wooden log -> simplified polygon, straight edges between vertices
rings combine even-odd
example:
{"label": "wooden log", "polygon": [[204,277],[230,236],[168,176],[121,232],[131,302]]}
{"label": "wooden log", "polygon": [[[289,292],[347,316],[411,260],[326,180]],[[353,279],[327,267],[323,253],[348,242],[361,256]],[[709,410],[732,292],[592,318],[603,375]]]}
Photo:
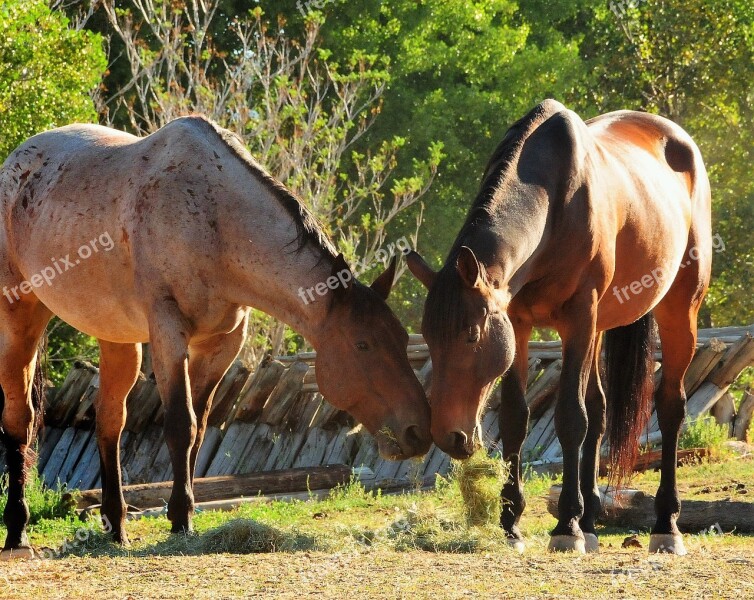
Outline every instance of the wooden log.
{"label": "wooden log", "polygon": [[263,408],[260,420],[271,425],[278,425],[284,422],[286,413],[301,391],[304,377],[309,368],[307,364],[299,361],[292,364],[282,376],[269,397]]}
{"label": "wooden log", "polygon": [[100,458],[96,437],[97,436],[91,435],[73,471],[68,479],[68,488],[87,489],[94,484],[99,474]]}
{"label": "wooden log", "polygon": [[172,479],[172,462],[167,445],[164,441],[160,444],[159,449],[149,470],[142,477],[142,482],[146,483],[151,482],[155,482],[168,481]]}
{"label": "wooden log", "polygon": [[292,468],[294,462],[298,454],[306,439],[306,434],[302,432],[291,432],[293,433],[282,434],[275,442],[273,449],[268,457],[263,470],[266,471],[286,469]]}
{"label": "wooden log", "polygon": [[135,433],[140,433],[146,430],[150,425],[154,425],[157,422],[156,415],[161,406],[161,401],[154,376],[146,377],[141,380],[142,375],[140,375],[140,380],[128,396],[126,405],[127,407],[127,415],[125,429]]}
{"label": "wooden log", "polygon": [[521,452],[524,460],[532,460],[539,457],[539,453],[546,449],[546,445],[549,445],[548,439],[551,442],[550,430],[554,435],[554,416],[555,408],[553,404],[547,410],[532,426],[524,442]]}
{"label": "wooden log", "polygon": [[293,464],[293,468],[304,467],[314,467],[321,464],[328,447],[334,436],[332,433],[317,427],[313,427],[309,433]]}
{"label": "wooden log", "polygon": [[526,401],[530,411],[530,418],[533,420],[537,419],[546,409],[553,395],[556,391],[559,385],[562,368],[562,361],[558,360],[549,365],[542,374],[532,385],[526,394]]}
{"label": "wooden log", "polygon": [[90,428],[94,426],[95,414],[95,402],[99,393],[99,372],[92,377],[89,385],[83,395],[78,407],[73,416],[71,421],[73,426],[79,428]]}
{"label": "wooden log", "polygon": [[278,434],[268,424],[260,423],[256,427],[239,460],[230,473],[239,474],[256,472],[262,470],[274,446],[274,441]]}
{"label": "wooden log", "polygon": [[355,442],[354,436],[349,435],[350,429],[346,427],[342,427],[333,439],[326,450],[323,460],[323,464],[349,464],[351,461],[352,453]]}
{"label": "wooden log", "polygon": [[691,362],[684,378],[684,384],[687,396],[690,397],[698,388],[720,361],[727,350],[727,346],[716,338],[712,338],[705,343],[696,353]]}
{"label": "wooden log", "polygon": [[46,487],[51,488],[57,486],[58,474],[66,458],[75,435],[76,431],[74,428],[70,427],[64,430],[49,458],[46,462],[44,470],[42,472],[42,478]]}
{"label": "wooden log", "polygon": [[71,476],[75,469],[92,435],[92,431],[84,430],[74,429],[74,434],[70,444],[68,452],[56,476],[56,480],[70,488],[71,486]]}
{"label": "wooden log", "polygon": [[264,361],[257,370],[245,390],[241,392],[237,409],[233,419],[247,422],[253,422],[261,415],[263,407],[286,369],[280,361]]}
{"label": "wooden log", "polygon": [[715,368],[710,374],[707,381],[716,385],[717,387],[727,389],[744,369],[754,364],[754,337],[749,331],[739,339],[739,340],[728,349],[723,357]]}
{"label": "wooden log", "polygon": [[250,376],[250,371],[237,359],[231,367],[222,380],[214,396],[208,419],[208,425],[215,427],[220,427],[229,417],[234,410],[240,394]]}
{"label": "wooden log", "polygon": [[328,425],[339,415],[341,411],[330,404],[324,398],[318,409],[312,418],[310,423],[310,427],[317,427],[321,428]]}
{"label": "wooden log", "polygon": [[[726,500],[714,501],[684,500],[677,524],[681,532],[698,533],[713,528],[719,532],[735,531],[739,533],[754,533],[754,502],[745,502]],[[635,529],[651,528],[655,521],[655,497],[636,490],[623,490],[621,494],[620,507],[613,505],[603,512],[599,522],[607,525]],[[553,516],[557,516],[557,503],[560,491],[558,486],[554,485],[548,498],[548,510]]]}
{"label": "wooden log", "polygon": [[529,357],[528,364],[528,372],[526,389],[528,390],[533,383],[544,370],[542,367],[543,362],[541,358],[537,357]]}
{"label": "wooden log", "polygon": [[[253,497],[262,494],[280,494],[318,489],[329,489],[347,483],[351,476],[351,468],[344,465],[329,465],[312,468],[292,469],[260,473],[202,478],[195,478],[193,489],[196,503],[242,497]],[[124,497],[127,504],[142,508],[161,506],[169,498],[172,487],[172,481],[124,486]],[[79,508],[101,503],[101,489],[82,491]]]}
{"label": "wooden log", "polygon": [[42,439],[38,450],[37,467],[39,473],[43,472],[45,467],[62,435],[63,435],[64,429],[56,427],[46,426],[43,431]]}
{"label": "wooden log", "polygon": [[432,372],[432,363],[431,358],[428,358],[420,369],[417,375],[420,383],[425,390],[425,391],[429,391],[430,387]]}
{"label": "wooden log", "polygon": [[239,460],[243,450],[256,425],[239,421],[234,421],[228,428],[207,470],[207,476],[230,475],[232,466]]}
{"label": "wooden log", "polygon": [[734,424],[733,437],[738,440],[749,442],[748,432],[754,415],[754,394],[751,394],[749,390],[745,390]]}
{"label": "wooden log", "polygon": [[71,379],[67,386],[65,382],[59,393],[55,395],[55,400],[49,411],[45,416],[46,422],[50,425],[60,427],[68,427],[71,419],[78,409],[81,400],[93,377],[98,373],[98,369],[88,363],[77,361],[74,367],[66,380]]}
{"label": "wooden log", "polygon": [[361,431],[352,435],[358,436],[356,443],[358,449],[352,463],[354,467],[365,467],[371,470],[379,456],[378,446],[373,437],[365,431]]}
{"label": "wooden log", "polygon": [[152,425],[139,434],[133,433],[126,442],[126,452],[122,462],[124,469],[128,474],[129,483],[141,483],[151,480],[151,465],[155,456],[163,442],[163,431],[161,426]]}
{"label": "wooden log", "polygon": [[204,477],[209,466],[222,440],[223,436],[221,430],[217,427],[208,427],[205,433],[205,437],[198,453],[195,468],[195,477]]}
{"label": "wooden log", "polygon": [[718,424],[728,427],[728,437],[732,436],[733,432],[734,423],[736,415],[735,402],[734,398],[730,392],[726,392],[715,405],[712,406],[710,413],[715,419]]}

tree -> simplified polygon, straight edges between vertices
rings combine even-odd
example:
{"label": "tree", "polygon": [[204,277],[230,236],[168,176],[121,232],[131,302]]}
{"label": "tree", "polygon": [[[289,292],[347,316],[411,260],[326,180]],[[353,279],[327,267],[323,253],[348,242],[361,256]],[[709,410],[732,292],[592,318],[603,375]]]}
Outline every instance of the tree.
{"label": "tree", "polygon": [[620,108],[643,109],[669,117],[686,128],[699,145],[710,175],[713,199],[713,231],[725,243],[725,250],[714,254],[712,283],[705,307],[701,314],[702,322],[708,326],[747,323],[754,321],[752,262],[754,255],[754,242],[748,234],[748,225],[754,218],[754,182],[750,175],[754,137],[752,100],[754,96],[754,6],[747,0],[647,0],[640,3],[614,2],[612,11],[601,5],[597,6],[582,53],[593,71],[594,81],[587,103],[601,111]]}
{"label": "tree", "polygon": [[[150,133],[178,116],[200,111],[242,137],[257,159],[299,196],[320,219],[358,275],[371,268],[388,238],[388,225],[426,194],[442,157],[441,144],[426,143],[424,160],[416,159],[402,176],[395,176],[399,153],[406,140],[396,134],[369,148],[356,148],[356,144],[377,121],[381,111],[381,97],[390,78],[380,55],[356,51],[335,59],[320,41],[321,14],[313,12],[304,20],[301,37],[296,39],[282,35],[282,25],[272,26],[259,8],[235,17],[223,16],[228,25],[222,35],[223,48],[216,41],[213,23],[220,13],[218,0],[196,1],[131,0],[132,9],[118,9],[110,2],[103,5],[111,28],[123,48],[128,64],[128,79],[110,93],[103,104],[106,122],[125,121],[134,133]],[[256,312],[252,327],[251,360],[257,360],[268,345],[259,341],[269,339],[274,353],[286,347],[283,327]],[[414,239],[421,223],[421,211],[414,221]]]}
{"label": "tree", "polygon": [[107,65],[101,37],[93,33],[72,28],[66,16],[49,8],[43,0],[4,0],[0,7],[0,156],[4,158],[25,139],[44,130],[78,121],[95,122],[97,117],[91,95],[98,85]]}

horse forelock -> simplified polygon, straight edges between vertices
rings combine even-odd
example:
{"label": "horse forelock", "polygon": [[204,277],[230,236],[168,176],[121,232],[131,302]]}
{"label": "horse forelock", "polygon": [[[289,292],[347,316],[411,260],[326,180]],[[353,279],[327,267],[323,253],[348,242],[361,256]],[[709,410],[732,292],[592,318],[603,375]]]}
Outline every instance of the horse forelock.
{"label": "horse forelock", "polygon": [[465,319],[465,312],[461,296],[463,283],[455,265],[455,259],[449,258],[445,266],[437,273],[437,277],[428,293],[425,306],[422,328],[424,335],[441,344],[450,343],[464,327]]}
{"label": "horse forelock", "polygon": [[273,195],[292,218],[296,226],[295,252],[299,252],[310,242],[334,259],[337,253],[334,245],[316,218],[299,197],[273,176],[259,163],[255,159],[246,147],[242,139],[237,134],[221,127],[211,120],[201,115],[193,115],[195,122],[204,123],[210,130],[214,132],[235,157],[239,159],[255,178],[263,184]]}

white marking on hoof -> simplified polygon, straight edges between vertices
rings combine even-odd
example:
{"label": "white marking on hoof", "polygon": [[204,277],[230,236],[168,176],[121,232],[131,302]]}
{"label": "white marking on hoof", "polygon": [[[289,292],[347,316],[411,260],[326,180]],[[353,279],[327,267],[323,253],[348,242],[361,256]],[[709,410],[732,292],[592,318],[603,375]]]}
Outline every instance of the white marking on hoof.
{"label": "white marking on hoof", "polygon": [[509,538],[507,541],[508,546],[520,554],[524,553],[526,547],[523,541],[519,539]]}
{"label": "white marking on hoof", "polygon": [[29,560],[35,558],[35,554],[32,548],[28,547],[18,547],[20,548],[9,549],[5,549],[0,552],[0,561],[21,560]]}
{"label": "white marking on hoof", "polygon": [[586,554],[585,539],[580,537],[565,535],[555,535],[550,537],[550,541],[548,547],[548,551],[555,552],[575,552],[581,554]]}
{"label": "white marking on hoof", "polygon": [[586,553],[599,553],[599,543],[598,538],[595,534],[589,533],[584,533],[585,543],[585,549]]}
{"label": "white marking on hoof", "polygon": [[681,534],[651,534],[650,538],[649,553],[667,553],[682,556],[686,555],[687,551],[683,542],[683,538]]}

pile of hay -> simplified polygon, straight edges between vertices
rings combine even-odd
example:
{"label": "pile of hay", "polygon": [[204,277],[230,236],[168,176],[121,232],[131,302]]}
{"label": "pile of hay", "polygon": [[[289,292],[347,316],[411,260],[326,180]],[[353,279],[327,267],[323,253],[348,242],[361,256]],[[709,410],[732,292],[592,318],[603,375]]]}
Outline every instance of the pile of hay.
{"label": "pile of hay", "polygon": [[281,550],[286,545],[287,537],[281,530],[251,519],[239,518],[230,521],[209,531],[201,536],[199,544],[202,553],[234,553],[238,554],[275,552]]}
{"label": "pile of hay", "polygon": [[453,479],[457,484],[463,500],[464,515],[469,526],[496,526],[499,521],[501,510],[501,490],[508,476],[508,467],[500,458],[489,457],[483,448],[476,451],[469,459],[462,461],[453,461]]}

